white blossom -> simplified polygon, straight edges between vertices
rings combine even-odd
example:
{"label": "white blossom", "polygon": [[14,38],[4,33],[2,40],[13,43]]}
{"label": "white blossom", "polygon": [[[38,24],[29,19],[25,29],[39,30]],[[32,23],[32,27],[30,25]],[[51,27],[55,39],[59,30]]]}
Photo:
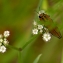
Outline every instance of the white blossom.
{"label": "white blossom", "polygon": [[38,34],[38,29],[33,29],[32,32],[34,34]]}
{"label": "white blossom", "polygon": [[44,30],[48,31],[48,29],[44,27]]}
{"label": "white blossom", "polygon": [[38,24],[37,23],[35,20],[33,23],[34,26]]}
{"label": "white blossom", "polygon": [[43,26],[42,25],[38,25],[38,29],[43,29]]}
{"label": "white blossom", "polygon": [[4,31],[4,37],[8,37],[10,34],[10,32],[8,31]]}
{"label": "white blossom", "polygon": [[44,33],[43,36],[43,40],[47,42],[48,41],[52,38],[51,37],[50,33]]}
{"label": "white blossom", "polygon": [[1,37],[0,42],[3,42],[3,39]]}
{"label": "white blossom", "polygon": [[45,13],[45,11],[44,10],[40,10],[39,13],[42,14],[40,13]]}
{"label": "white blossom", "polygon": [[9,43],[7,39],[5,38],[3,42],[4,45],[8,45],[8,43]]}
{"label": "white blossom", "polygon": [[44,10],[40,10],[38,16],[43,13],[45,13],[45,11]]}
{"label": "white blossom", "polygon": [[42,33],[44,31],[42,29],[38,32]]}
{"label": "white blossom", "polygon": [[2,53],[6,52],[6,46],[7,46],[9,42],[8,42],[7,38],[10,34],[10,32],[8,31],[4,31],[3,36],[1,33],[0,36],[0,52]]}
{"label": "white blossom", "polygon": [[0,52],[4,53],[5,51],[6,53],[6,47],[4,46],[0,46]]}

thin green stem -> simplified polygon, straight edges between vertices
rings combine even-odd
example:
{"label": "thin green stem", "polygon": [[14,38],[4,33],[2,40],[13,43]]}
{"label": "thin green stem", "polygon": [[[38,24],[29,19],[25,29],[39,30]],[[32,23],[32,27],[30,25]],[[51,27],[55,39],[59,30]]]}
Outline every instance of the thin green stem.
{"label": "thin green stem", "polygon": [[21,63],[21,51],[18,51],[18,63]]}
{"label": "thin green stem", "polygon": [[19,51],[21,51],[21,48],[14,47],[14,46],[9,45],[6,47]]}
{"label": "thin green stem", "polygon": [[36,35],[32,37],[22,48],[22,51],[25,47],[26,49],[26,46],[32,42],[34,42],[38,36]]}
{"label": "thin green stem", "polygon": [[7,47],[15,50],[18,51],[18,63],[21,63],[21,48],[13,47],[15,46],[8,45]]}

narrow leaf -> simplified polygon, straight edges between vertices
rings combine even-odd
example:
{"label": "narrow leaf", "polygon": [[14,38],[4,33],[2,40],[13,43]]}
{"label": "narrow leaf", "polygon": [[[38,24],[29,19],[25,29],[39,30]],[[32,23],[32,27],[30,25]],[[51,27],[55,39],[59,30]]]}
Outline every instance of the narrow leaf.
{"label": "narrow leaf", "polygon": [[36,59],[35,59],[33,63],[38,63],[39,60],[42,55],[43,54],[39,54]]}

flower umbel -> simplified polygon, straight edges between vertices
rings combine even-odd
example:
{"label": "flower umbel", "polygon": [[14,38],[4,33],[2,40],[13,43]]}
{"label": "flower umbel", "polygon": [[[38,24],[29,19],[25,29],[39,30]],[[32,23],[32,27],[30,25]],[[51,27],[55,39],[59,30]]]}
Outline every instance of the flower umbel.
{"label": "flower umbel", "polygon": [[1,33],[0,36],[0,52],[2,53],[6,52],[6,46],[7,46],[9,42],[8,42],[7,38],[10,34],[9,33],[11,32],[7,31],[4,31],[4,32],[3,36]]}
{"label": "flower umbel", "polygon": [[[38,24],[38,23],[36,24],[36,21],[34,21],[34,29],[32,29],[32,33],[33,35],[37,35],[39,33],[42,34],[42,37],[44,41],[46,41],[46,42],[49,41],[51,39],[51,36],[48,29],[44,26],[44,24],[42,25],[41,24]],[[35,26],[36,25],[36,26]]]}

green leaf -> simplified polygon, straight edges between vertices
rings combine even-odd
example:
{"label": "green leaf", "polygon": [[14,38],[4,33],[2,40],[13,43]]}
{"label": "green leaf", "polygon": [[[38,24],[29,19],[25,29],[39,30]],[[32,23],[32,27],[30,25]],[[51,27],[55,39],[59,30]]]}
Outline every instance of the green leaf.
{"label": "green leaf", "polygon": [[39,54],[36,59],[35,59],[33,63],[38,63],[39,60],[42,55],[43,54]]}

